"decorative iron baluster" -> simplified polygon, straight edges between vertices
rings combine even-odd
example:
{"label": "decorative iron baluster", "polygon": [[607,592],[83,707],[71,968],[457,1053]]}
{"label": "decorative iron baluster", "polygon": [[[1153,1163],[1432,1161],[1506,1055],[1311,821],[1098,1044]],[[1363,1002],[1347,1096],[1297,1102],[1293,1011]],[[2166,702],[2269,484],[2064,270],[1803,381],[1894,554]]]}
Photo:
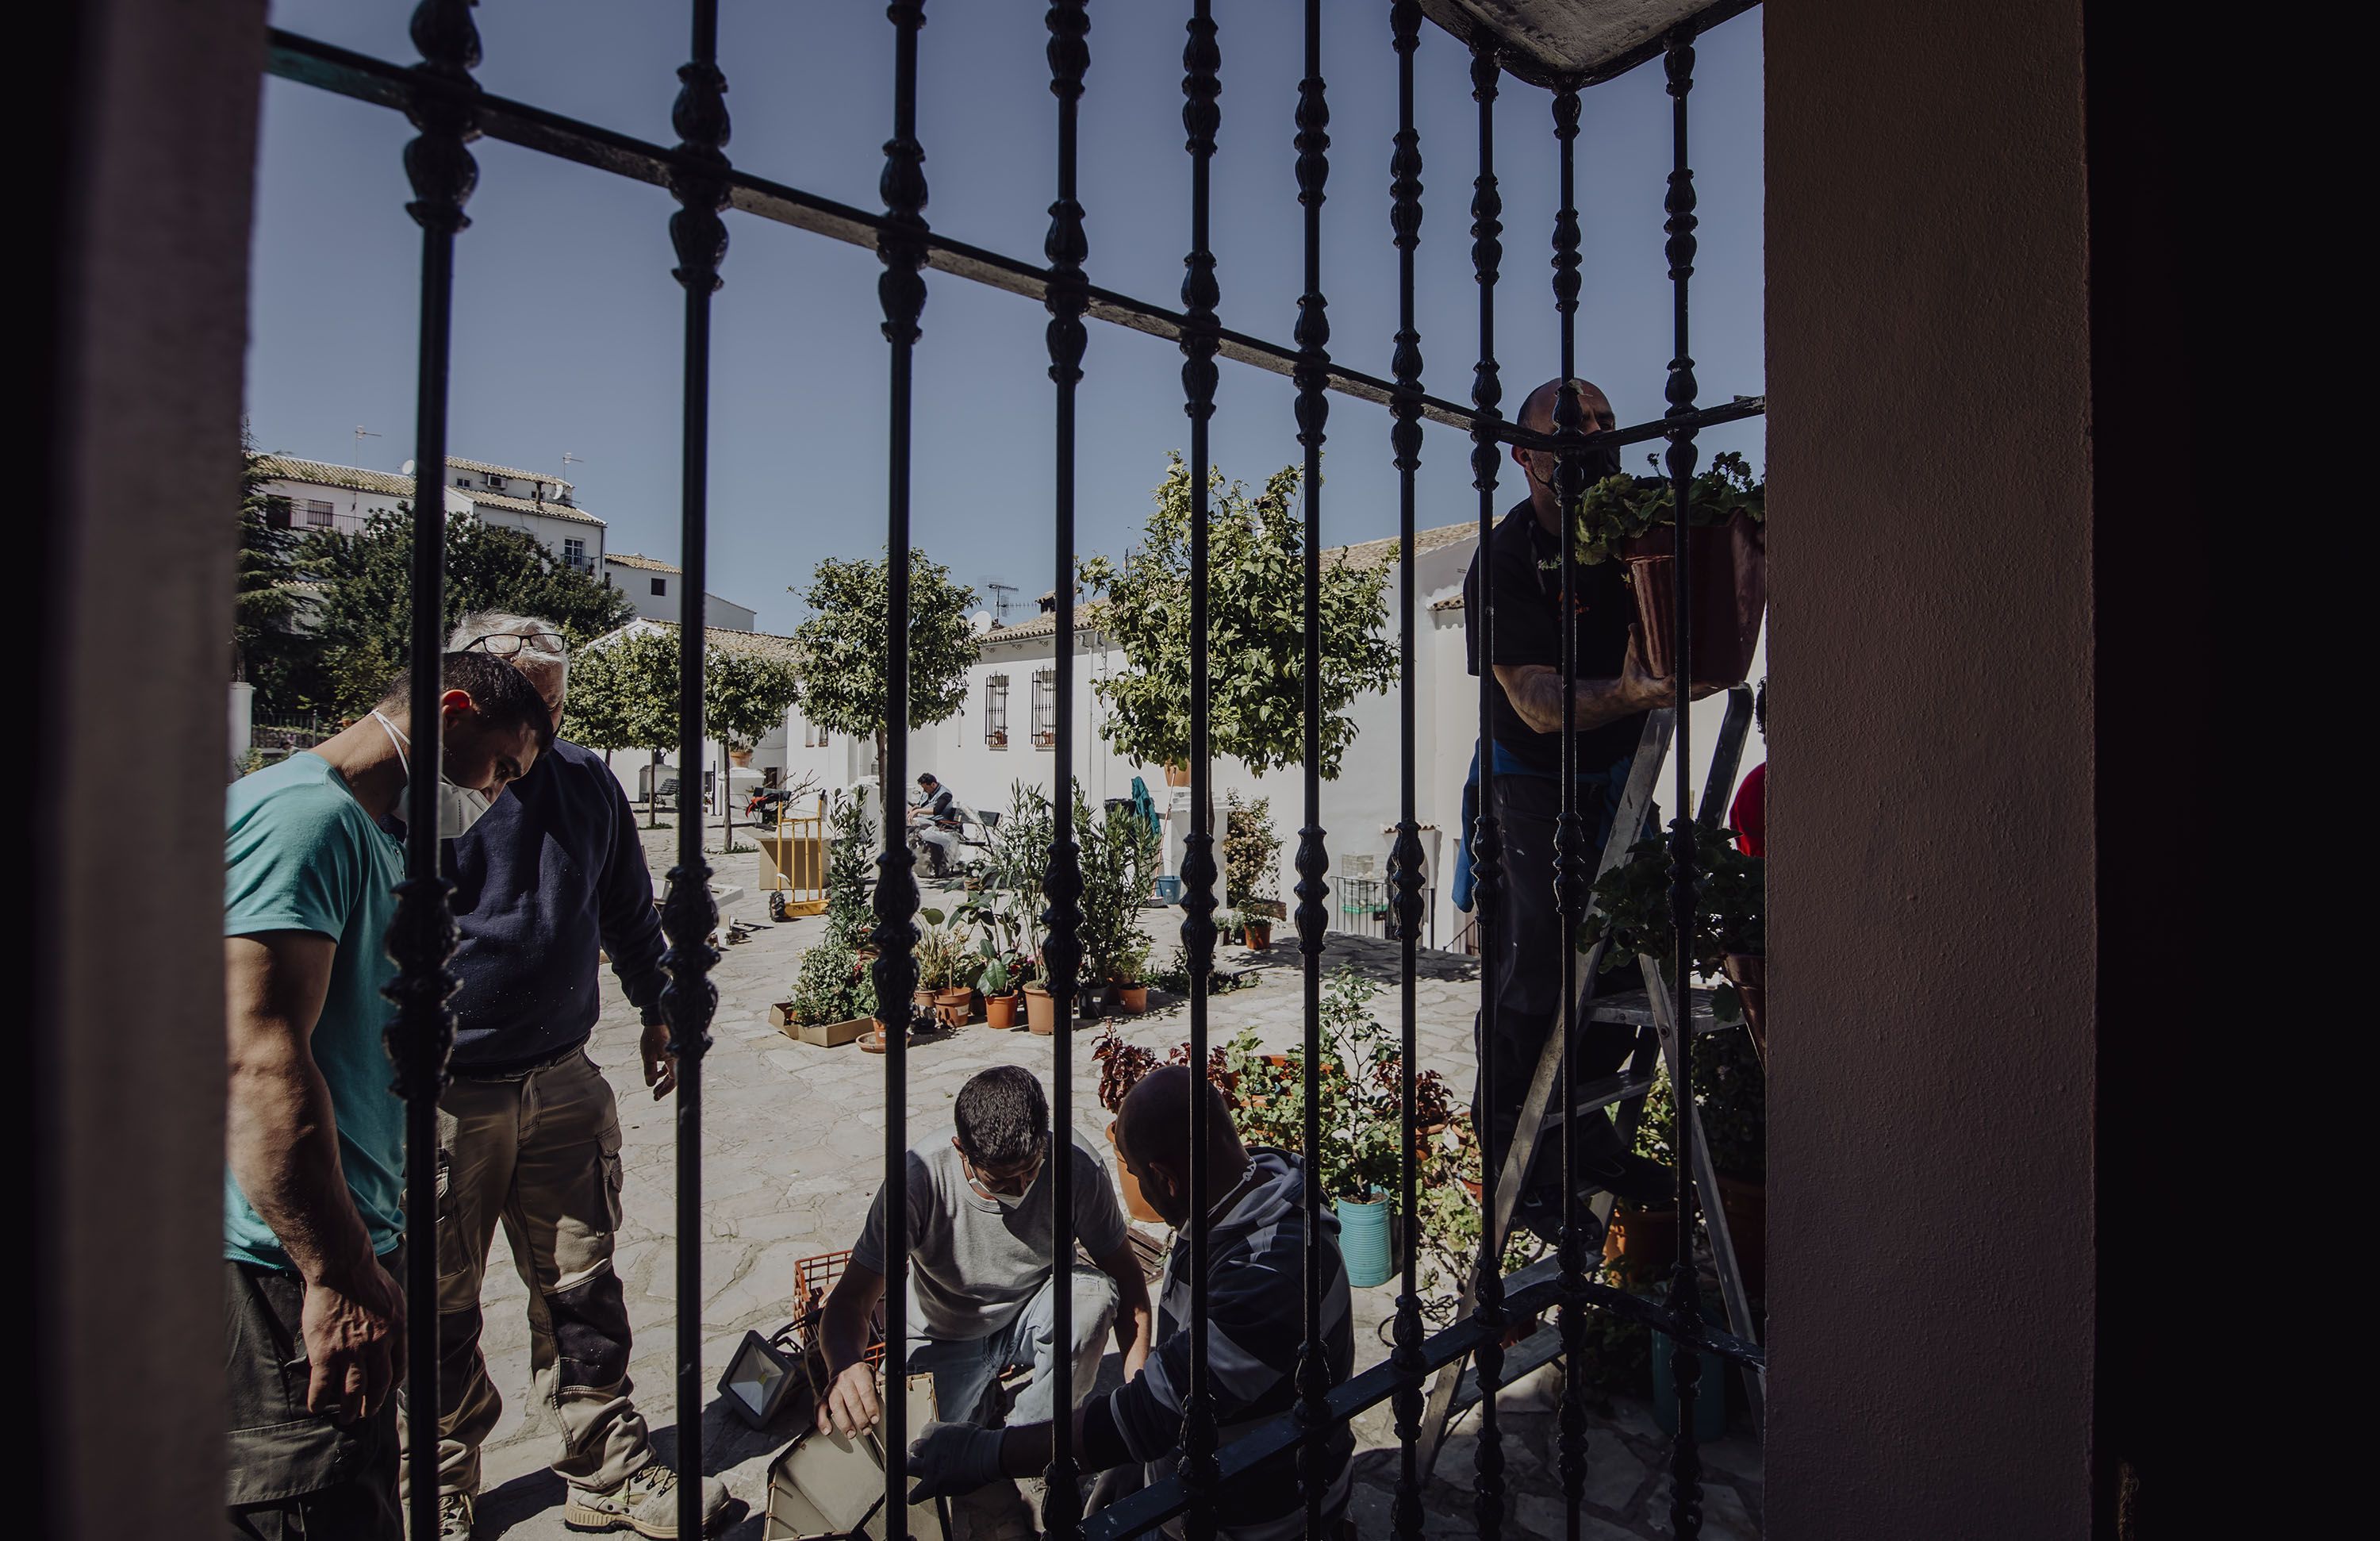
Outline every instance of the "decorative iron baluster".
{"label": "decorative iron baluster", "polygon": [[[1049,373],[1056,387],[1055,423],[1055,784],[1061,791],[1044,880],[1050,938],[1044,952],[1055,1009],[1052,1086],[1052,1342],[1073,1342],[1071,1275],[1075,1244],[1074,1220],[1072,1013],[1080,962],[1081,880],[1077,845],[1072,837],[1073,686],[1075,649],[1075,499],[1076,395],[1087,340],[1082,315],[1088,302],[1084,212],[1077,199],[1078,107],[1089,60],[1087,0],[1053,0],[1046,14],[1050,88],[1058,102],[1057,193],[1043,249],[1050,266],[1047,288]],[[1072,1541],[1080,1529],[1081,1498],[1074,1443],[1072,1380],[1061,1376],[1066,1396],[1054,1412],[1051,1459],[1046,1470],[1042,1527],[1051,1541]]]}
{"label": "decorative iron baluster", "polygon": [[916,135],[917,34],[925,23],[924,0],[893,0],[886,11],[895,29],[894,126],[879,187],[888,212],[879,240],[881,331],[891,346],[888,438],[887,601],[887,693],[884,727],[883,839],[874,905],[876,1015],[884,1047],[886,1097],[883,1183],[886,1207],[884,1515],[897,1531],[907,1512],[906,1301],[907,1244],[905,1064],[909,1013],[917,978],[915,915],[919,896],[894,798],[906,795],[910,681],[907,651],[911,583],[910,487],[914,348],[928,292],[921,273],[926,258],[924,152]]}
{"label": "decorative iron baluster", "polygon": [[[1479,167],[1473,203],[1473,257],[1480,309],[1479,355],[1475,370],[1472,467],[1479,500],[1477,656],[1479,660],[1479,724],[1476,749],[1478,790],[1473,844],[1475,907],[1482,962],[1479,1042],[1491,1045],[1496,1029],[1495,949],[1501,943],[1497,916],[1503,891],[1500,824],[1494,809],[1493,668],[1492,550],[1496,517],[1495,496],[1501,452],[1497,434],[1501,380],[1495,354],[1494,292],[1500,268],[1501,202],[1493,161],[1493,115],[1501,66],[1485,28],[1474,35],[1471,76],[1478,115]],[[1473,1317],[1488,1332],[1475,1355],[1477,1382],[1482,1389],[1475,1479],[1475,1520],[1483,1541],[1500,1536],[1503,1520],[1503,1461],[1494,1389],[1502,1378],[1501,1334],[1506,1325],[1501,1269],[1502,1244],[1495,1224],[1495,1198],[1501,1161],[1491,1114],[1478,1130],[1482,1162],[1482,1236]],[[1492,1053],[1482,1052],[1477,1070],[1480,1108],[1492,1110],[1496,1097]]]}
{"label": "decorative iron baluster", "polygon": [[[1191,158],[1191,243],[1183,286],[1182,371],[1190,431],[1190,596],[1192,830],[1184,841],[1183,938],[1192,976],[1189,1044],[1192,1073],[1204,1083],[1208,1054],[1208,987],[1213,952],[1216,866],[1212,853],[1208,612],[1210,425],[1218,378],[1215,358],[1220,342],[1220,297],[1210,235],[1211,165],[1220,125],[1220,52],[1210,0],[1195,0],[1184,53],[1185,148]],[[1188,1502],[1185,1532],[1192,1541],[1208,1541],[1215,1533],[1213,1502],[1220,1477],[1207,1316],[1209,1207],[1209,1100],[1200,1086],[1193,1091],[1189,1196],[1189,1372],[1180,1473]]]}
{"label": "decorative iron baluster", "polygon": [[1331,1482],[1322,1463],[1330,1420],[1326,1401],[1331,1381],[1323,1340],[1322,1186],[1319,1174],[1322,956],[1326,934],[1329,860],[1320,807],[1321,702],[1320,616],[1320,463],[1328,416],[1329,327],[1321,280],[1321,213],[1328,174],[1329,115],[1321,67],[1321,0],[1305,0],[1305,64],[1295,118],[1296,176],[1304,216],[1305,290],[1298,302],[1295,415],[1304,458],[1305,535],[1303,632],[1305,820],[1294,867],[1298,873],[1296,921],[1303,958],[1305,1025],[1303,1126],[1305,1236],[1303,1343],[1297,1371],[1298,1410],[1307,1436],[1300,1447],[1299,1468],[1310,1535],[1321,1535],[1323,1503]]}
{"label": "decorative iron baluster", "polygon": [[1401,686],[1399,724],[1400,817],[1390,859],[1392,905],[1401,953],[1401,1050],[1400,1100],[1403,1151],[1399,1210],[1402,1221],[1401,1274],[1391,1360],[1402,1377],[1392,1403],[1402,1458],[1391,1521],[1400,1541],[1419,1541],[1423,1523],[1417,1444],[1424,1409],[1423,1329],[1418,1282],[1419,1145],[1416,1139],[1416,952],[1425,915],[1423,857],[1415,816],[1416,631],[1415,478],[1421,448],[1420,406],[1422,358],[1415,322],[1415,253],[1423,214],[1420,151],[1415,122],[1414,61],[1422,17],[1417,0],[1394,0],[1390,8],[1392,46],[1398,57],[1399,126],[1391,158],[1391,228],[1399,257],[1399,325],[1390,363],[1398,392],[1390,404],[1392,460],[1399,473]]}
{"label": "decorative iron baluster", "polygon": [[[1588,866],[1577,784],[1576,689],[1578,669],[1575,597],[1578,581],[1575,535],[1572,524],[1584,491],[1582,406],[1570,382],[1576,377],[1575,322],[1581,283],[1580,230],[1575,200],[1574,150],[1582,109],[1575,89],[1556,91],[1551,105],[1559,151],[1560,207],[1554,229],[1553,285],[1560,322],[1560,380],[1553,414],[1557,439],[1556,499],[1560,517],[1563,710],[1560,763],[1562,784],[1556,838],[1555,902],[1560,920],[1563,1003],[1560,1025],[1565,1047],[1577,1043],[1578,960],[1573,940],[1587,907]],[[1585,1340],[1585,1248],[1577,1193],[1580,1151],[1572,1053],[1565,1051],[1560,1060],[1559,1096],[1562,1109],[1562,1210],[1558,1251],[1561,1283],[1560,1324],[1568,1367],[1560,1410],[1559,1468],[1565,1494],[1566,1535],[1577,1541],[1586,1459],[1586,1438],[1582,1378],[1574,1367],[1584,1363]]]}
{"label": "decorative iron baluster", "polygon": [[[672,115],[680,140],[669,187],[682,207],[671,217],[670,231],[679,265],[673,271],[686,296],[683,391],[681,563],[688,590],[682,606],[678,714],[680,764],[691,768],[703,751],[709,383],[711,306],[729,237],[720,213],[728,200],[726,81],[717,64],[717,0],[694,0],[690,60],[677,71],[682,84]],[[680,815],[678,859],[669,874],[663,914],[669,978],[663,996],[676,1067],[676,1402],[680,1430],[699,1429],[706,1388],[702,1377],[701,1247],[700,1086],[718,991],[708,973],[719,956],[708,941],[718,919],[703,855],[701,820]],[[704,1482],[699,1438],[680,1438],[676,1448],[678,1535],[701,1535]]]}
{"label": "decorative iron baluster", "polygon": [[406,207],[422,232],[410,598],[408,720],[412,763],[431,768],[410,778],[406,802],[407,860],[386,944],[399,972],[382,992],[397,1010],[382,1038],[407,1112],[407,1318],[420,1324],[408,1343],[407,1479],[411,1533],[417,1541],[433,1541],[438,1511],[437,1177],[437,1110],[455,1032],[450,1000],[459,982],[448,966],[458,937],[440,862],[441,698],[443,694],[444,498],[455,237],[470,224],[463,209],[475,188],[478,167],[467,146],[475,138],[480,42],[468,0],[423,0],[410,18],[410,35],[422,61],[413,69],[405,110],[419,133],[405,149],[404,164],[415,197]]}
{"label": "decorative iron baluster", "polygon": [[1672,1137],[1678,1188],[1678,1249],[1667,1304],[1678,1329],[1670,1348],[1679,1418],[1672,1459],[1671,1534],[1687,1541],[1699,1535],[1701,1523],[1701,1462],[1694,1429],[1703,1326],[1693,1250],[1694,1209],[1692,1098],[1693,936],[1696,879],[1691,783],[1691,712],[1687,698],[1692,674],[1691,495],[1696,455],[1692,415],[1697,388],[1689,350],[1688,295],[1696,245],[1694,189],[1688,154],[1688,98],[1694,55],[1691,30],[1681,29],[1668,40],[1664,59],[1668,91],[1672,98],[1673,166],[1668,181],[1665,253],[1673,287],[1673,351],[1665,392],[1671,429],[1665,460],[1674,496],[1672,670],[1679,695],[1672,754],[1677,810],[1670,828],[1671,918],[1676,939],[1675,1125]]}

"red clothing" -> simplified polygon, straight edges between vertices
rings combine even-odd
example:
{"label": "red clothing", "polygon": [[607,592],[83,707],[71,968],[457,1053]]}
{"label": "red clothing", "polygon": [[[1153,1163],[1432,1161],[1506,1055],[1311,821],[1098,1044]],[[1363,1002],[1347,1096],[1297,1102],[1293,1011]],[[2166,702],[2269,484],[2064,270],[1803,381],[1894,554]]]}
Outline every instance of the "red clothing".
{"label": "red clothing", "polygon": [[1765,858],[1765,783],[1767,767],[1765,761],[1745,777],[1733,801],[1730,818],[1730,826],[1738,832],[1740,848],[1747,855]]}

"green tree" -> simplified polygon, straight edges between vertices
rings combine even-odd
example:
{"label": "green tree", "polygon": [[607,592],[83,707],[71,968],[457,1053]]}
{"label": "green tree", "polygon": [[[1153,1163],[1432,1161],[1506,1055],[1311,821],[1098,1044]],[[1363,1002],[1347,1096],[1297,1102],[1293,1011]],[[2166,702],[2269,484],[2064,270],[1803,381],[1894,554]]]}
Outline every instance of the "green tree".
{"label": "green tree", "polygon": [[[1211,747],[1260,773],[1300,762],[1303,754],[1305,531],[1295,508],[1302,473],[1293,465],[1273,475],[1257,496],[1210,468],[1208,608]],[[1127,759],[1172,765],[1189,763],[1191,637],[1189,631],[1190,468],[1175,452],[1140,543],[1118,567],[1103,556],[1085,559],[1079,571],[1087,588],[1108,595],[1103,626],[1121,639],[1127,667],[1094,686],[1111,711],[1101,732]],[[1356,727],[1344,710],[1360,695],[1391,686],[1398,677],[1398,652],[1384,636],[1388,568],[1326,563],[1320,586],[1320,774],[1334,780]]]}
{"label": "green tree", "polygon": [[[571,661],[564,729],[572,739],[610,755],[620,748],[650,750],[657,767],[661,753],[675,745],[677,728],[674,712],[677,649],[674,637],[655,631],[612,635],[577,652]],[[649,803],[650,828],[659,826]]]}
{"label": "green tree", "polygon": [[707,735],[721,741],[722,758],[719,783],[725,845],[733,845],[734,808],[732,778],[728,758],[731,751],[752,749],[770,731],[783,725],[787,710],[796,698],[799,684],[795,665],[788,660],[725,648],[713,641],[704,651],[704,707]]}
{"label": "green tree", "polygon": [[311,647],[295,629],[303,604],[289,584],[299,576],[296,558],[298,540],[284,520],[276,526],[260,467],[262,456],[244,432],[230,677],[256,686],[260,715],[283,712],[295,705]]}
{"label": "green tree", "polygon": [[[329,707],[346,716],[366,710],[406,659],[410,622],[411,509],[403,504],[395,514],[377,516],[358,532],[322,531],[305,537],[297,557],[301,571],[325,587],[313,628],[322,649]],[[565,564],[533,537],[516,529],[459,517],[447,521],[443,628],[452,628],[466,613],[500,609],[553,620],[574,647],[615,629],[634,616],[633,606],[617,589]]]}
{"label": "green tree", "polygon": [[[795,630],[798,698],[809,720],[833,732],[875,738],[879,778],[885,764],[886,744],[882,729],[887,702],[889,562],[828,558],[818,564],[810,588],[796,591],[812,613]],[[966,695],[966,671],[977,660],[980,648],[966,615],[976,598],[972,588],[951,582],[949,569],[913,548],[910,553],[910,609],[907,652],[910,684],[909,726],[915,730],[947,719],[962,706]],[[898,794],[887,791],[888,807]]]}

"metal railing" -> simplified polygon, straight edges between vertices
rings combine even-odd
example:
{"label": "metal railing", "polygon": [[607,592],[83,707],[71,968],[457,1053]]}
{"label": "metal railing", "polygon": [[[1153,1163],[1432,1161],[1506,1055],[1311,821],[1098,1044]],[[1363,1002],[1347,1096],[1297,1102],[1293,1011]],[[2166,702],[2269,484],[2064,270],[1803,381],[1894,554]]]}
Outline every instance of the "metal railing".
{"label": "metal railing", "polygon": [[[411,21],[419,63],[406,67],[276,30],[267,67],[273,75],[405,112],[419,131],[404,154],[422,242],[415,465],[445,466],[455,244],[478,173],[468,144],[481,134],[668,189],[684,314],[681,556],[689,612],[680,630],[680,763],[701,756],[710,308],[728,246],[727,210],[876,249],[890,365],[886,538],[894,553],[910,546],[911,384],[929,270],[1040,300],[1056,401],[1052,566],[1057,627],[1051,729],[1061,787],[1075,770],[1075,403],[1090,318],[1178,342],[1194,467],[1206,466],[1221,358],[1290,376],[1305,475],[1304,823],[1295,861],[1307,1063],[1319,1061],[1321,965],[1330,889],[1319,779],[1319,462],[1332,394],[1387,407],[1400,491],[1400,819],[1386,882],[1402,962],[1402,1112],[1415,1122],[1416,957],[1428,894],[1415,808],[1415,475],[1424,419],[1469,433],[1483,556],[1492,539],[1503,445],[1554,452],[1560,497],[1576,498],[1589,451],[1663,439],[1676,500],[1674,660],[1693,658],[1688,511],[1698,429],[1758,415],[1759,400],[1698,408],[1687,325],[1695,224],[1687,135],[1695,18],[1590,79],[1552,81],[1552,127],[1561,152],[1553,267],[1563,378],[1573,376],[1580,257],[1573,154],[1582,88],[1658,55],[1674,107],[1666,226],[1675,340],[1662,419],[1588,434],[1572,394],[1560,391],[1550,435],[1503,418],[1493,329],[1504,231],[1493,147],[1498,91],[1513,62],[1484,26],[1468,36],[1480,139],[1470,228],[1481,327],[1469,407],[1423,391],[1414,267],[1423,214],[1413,70],[1423,11],[1415,0],[1382,0],[1399,102],[1389,186],[1400,296],[1390,381],[1351,370],[1330,356],[1320,214],[1330,166],[1321,0],[1304,0],[1294,160],[1303,219],[1304,287],[1291,348],[1221,328],[1210,229],[1221,57],[1210,0],[1190,0],[1183,77],[1192,243],[1179,310],[1092,286],[1077,185],[1077,113],[1090,63],[1088,0],[1051,0],[1044,18],[1059,136],[1044,262],[1036,265],[933,234],[916,127],[924,0],[894,0],[894,117],[876,215],[759,177],[732,165],[715,0],[691,0],[691,40],[667,148],[481,91],[470,0],[421,0]],[[1417,1280],[1418,1225],[1404,1225],[1391,1357],[1334,1385],[1320,1345],[1323,1228],[1308,1224],[1294,1406],[1219,1450],[1205,1304],[1209,1197],[1203,1126],[1193,1136],[1186,1247],[1190,1371],[1179,1474],[1085,1519],[1070,1419],[1056,1419],[1045,1527],[1062,1540],[1142,1536],[1180,1516],[1194,1538],[1213,1534],[1216,1494],[1259,1461],[1297,1450],[1309,1533],[1319,1533],[1330,1474],[1318,1469],[1325,1438],[1361,1410],[1390,1400],[1402,1452],[1393,1517],[1398,1537],[1420,1536],[1424,1473],[1416,1457],[1425,1377],[1470,1353],[1492,1389],[1509,1323],[1557,1306],[1566,1353],[1578,1354],[1589,1307],[1630,1317],[1670,1338],[1680,1411],[1671,1462],[1671,1534],[1699,1533],[1698,1349],[1756,1364],[1758,1348],[1702,1323],[1694,1266],[1688,1098],[1678,1098],[1679,1249],[1666,1302],[1658,1304],[1588,1279],[1570,1125],[1558,1269],[1502,1278],[1488,1184],[1473,1314],[1426,1339]],[[419,779],[408,793],[407,869],[389,946],[399,966],[390,1047],[407,1110],[408,1315],[419,1325],[436,1319],[435,1114],[454,1036],[453,916],[438,866],[436,780]],[[684,820],[663,907],[671,1050],[678,1056],[676,1255],[679,1534],[701,1534],[701,1085],[716,997],[709,937],[717,919],[698,820]],[[1207,1063],[1216,901],[1208,648],[1190,648],[1193,830],[1185,842],[1182,934],[1190,967],[1190,1063]],[[1054,1127],[1073,1128],[1074,1007],[1081,987],[1081,871],[1068,819],[1058,819],[1044,877],[1047,980],[1056,1006],[1051,1095]],[[412,717],[436,763],[444,498],[417,497],[412,554]],[[878,1001],[910,1000],[917,892],[897,831],[888,827],[875,892]],[[408,1346],[411,1534],[427,1541],[437,1527],[437,1338],[425,1324]],[[1686,714],[1678,714],[1670,851],[1681,1020],[1691,1020],[1694,868]],[[1589,864],[1573,775],[1564,774],[1553,897],[1566,925],[1584,916]],[[1474,848],[1484,952],[1492,947],[1501,873],[1492,756],[1482,756]],[[906,1184],[886,1183],[888,1362],[905,1363]],[[1482,1537],[1503,1530],[1503,1461],[1492,1392],[1480,1399],[1475,1515]],[[905,1022],[885,1023],[885,1174],[897,1176],[906,1152]],[[1560,1472],[1574,1538],[1588,1451],[1577,1376],[1560,1408]],[[906,782],[907,659],[894,649],[888,671],[886,785]],[[1207,637],[1208,479],[1192,475],[1191,635]],[[1318,1078],[1305,1078],[1305,1210],[1318,1216]],[[1073,1256],[1071,1162],[1052,1162],[1055,1267]],[[908,563],[889,564],[889,635],[907,633]],[[887,1441],[885,1513],[905,1514],[905,1450]],[[1403,1214],[1415,1213],[1418,1152],[1408,1138],[1401,1184]],[[887,1376],[887,1426],[906,1427],[905,1377]],[[1053,1341],[1071,1341],[1071,1292],[1053,1292]],[[1579,664],[1572,635],[1560,660],[1569,727]],[[1576,1028],[1576,960],[1565,964],[1565,1032]],[[1493,670],[1481,670],[1480,734],[1488,738]],[[1498,1003],[1485,970],[1479,1011],[1491,1033]],[[1495,623],[1492,591],[1478,614],[1483,658]],[[1563,541],[1563,601],[1576,583],[1575,549]],[[1702,25],[1737,14],[1747,0],[1716,0]],[[1679,1034],[1675,1074],[1684,1085],[1693,1036]]]}

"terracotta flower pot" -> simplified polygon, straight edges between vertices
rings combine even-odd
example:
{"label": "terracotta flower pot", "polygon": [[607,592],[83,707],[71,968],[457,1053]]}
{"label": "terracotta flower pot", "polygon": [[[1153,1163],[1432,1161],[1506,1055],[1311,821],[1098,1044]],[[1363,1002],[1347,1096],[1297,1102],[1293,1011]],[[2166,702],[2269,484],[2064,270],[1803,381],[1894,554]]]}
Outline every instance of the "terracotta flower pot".
{"label": "terracotta flower pot", "polygon": [[986,1024],[994,1030],[1012,1030],[1015,1025],[1018,997],[1014,990],[1005,994],[985,996]]}
{"label": "terracotta flower pot", "polygon": [[1026,984],[1023,989],[1028,1028],[1033,1035],[1050,1036],[1054,1034],[1055,1013],[1054,999],[1046,987],[1038,981]]}
{"label": "terracotta flower pot", "polygon": [[1742,1003],[1746,1027],[1764,1063],[1766,1056],[1765,1013],[1765,955],[1730,953],[1725,956],[1724,973],[1735,986]]}
{"label": "terracotta flower pot", "polygon": [[930,1014],[935,1010],[937,992],[934,989],[922,987],[913,990],[913,1005],[917,1013]]}
{"label": "terracotta flower pot", "polygon": [[[1689,581],[1694,634],[1691,683],[1732,685],[1746,679],[1765,612],[1766,573],[1763,525],[1741,513],[1725,525],[1693,528],[1689,545]],[[1674,530],[1664,526],[1624,542],[1621,551],[1634,596],[1647,671],[1658,677],[1674,673],[1670,654],[1674,625]]]}
{"label": "terracotta flower pot", "polygon": [[973,1018],[974,991],[971,987],[945,989],[934,993],[932,1004],[936,1016],[945,1025],[955,1029],[965,1025]]}
{"label": "terracotta flower pot", "polygon": [[1112,983],[1108,988],[1110,1010],[1116,1014],[1137,1014],[1147,1011],[1148,989],[1145,984],[1131,984]]}
{"label": "terracotta flower pot", "polygon": [[1638,1269],[1667,1269],[1676,1261],[1677,1224],[1675,1209],[1643,1209],[1625,1205],[1615,1208],[1606,1233],[1603,1251],[1607,1262],[1625,1257]]}
{"label": "terracotta flower pot", "polygon": [[1124,1164],[1116,1147],[1116,1124],[1112,1120],[1107,1127],[1107,1134],[1111,1148],[1115,1153],[1115,1163],[1120,1190],[1128,1214],[1134,1219],[1164,1223],[1164,1218],[1148,1204],[1143,1194],[1138,1181]]}
{"label": "terracotta flower pot", "polygon": [[1245,946],[1250,950],[1260,952],[1269,951],[1271,944],[1272,923],[1269,920],[1248,920],[1244,923],[1243,939]]}
{"label": "terracotta flower pot", "polygon": [[1169,787],[1189,787],[1192,783],[1192,773],[1189,768],[1168,764],[1164,769],[1166,783]]}

